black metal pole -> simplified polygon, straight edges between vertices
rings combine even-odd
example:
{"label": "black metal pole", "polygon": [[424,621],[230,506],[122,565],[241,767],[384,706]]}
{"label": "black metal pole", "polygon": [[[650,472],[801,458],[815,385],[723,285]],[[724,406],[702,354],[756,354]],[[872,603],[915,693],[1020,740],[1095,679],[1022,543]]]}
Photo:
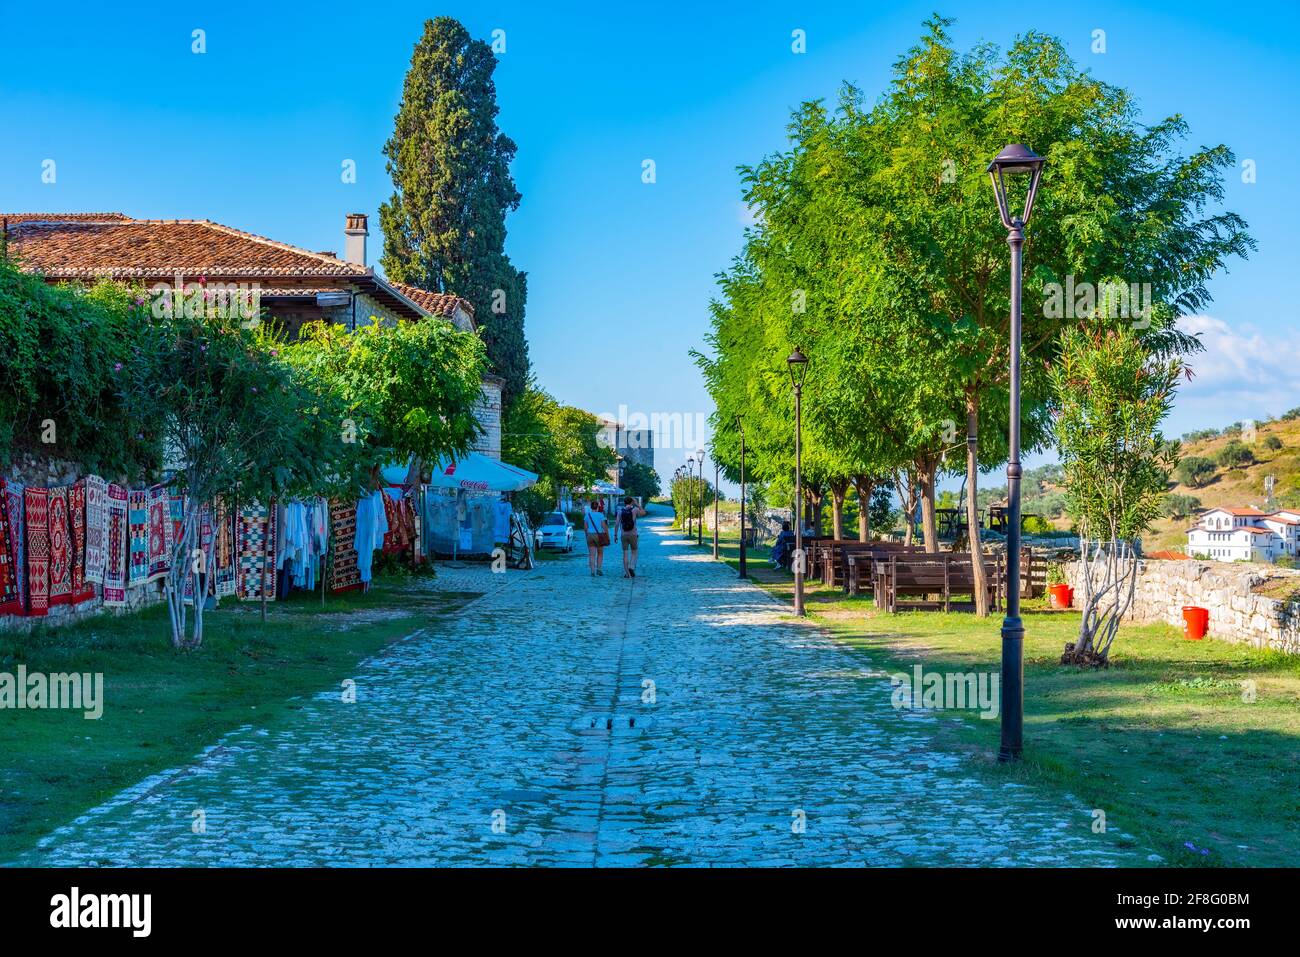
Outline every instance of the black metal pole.
{"label": "black metal pole", "polygon": [[702,546],[703,542],[702,531],[703,533],[703,525],[705,489],[703,479],[703,471],[704,457],[701,451],[700,460],[700,477],[699,520],[697,524],[697,545]]}
{"label": "black metal pole", "polygon": [[795,589],[794,600],[794,613],[798,616],[804,616],[804,559],[802,525],[801,446],[801,383],[796,383],[794,387],[796,420],[795,439],[795,479],[796,483],[795,512],[796,546],[794,556]]}
{"label": "black metal pole", "polygon": [[719,558],[719,530],[718,526],[719,510],[719,506],[717,490],[718,486],[720,466],[715,456],[714,517],[712,535],[712,556],[715,561]]}
{"label": "black metal pole", "polygon": [[688,483],[688,522],[687,535],[688,541],[694,536],[695,502],[697,487],[695,480],[695,471],[694,462],[692,461],[689,468],[690,476],[690,480]]}
{"label": "black metal pole", "polygon": [[747,578],[745,532],[746,491],[745,486],[745,453],[744,436],[742,431],[740,437],[740,539],[739,562],[739,578],[743,579]]}
{"label": "black metal pole", "polygon": [[1019,460],[1020,442],[1020,380],[1022,252],[1024,240],[1023,223],[1015,219],[1007,237],[1011,255],[1010,296],[1010,410],[1009,431],[1007,559],[1006,571],[1007,611],[1001,631],[1002,643],[1001,677],[1002,699],[1001,742],[998,760],[1004,763],[1020,760],[1023,744],[1023,649],[1024,629],[1020,614],[1020,557],[1021,465]]}

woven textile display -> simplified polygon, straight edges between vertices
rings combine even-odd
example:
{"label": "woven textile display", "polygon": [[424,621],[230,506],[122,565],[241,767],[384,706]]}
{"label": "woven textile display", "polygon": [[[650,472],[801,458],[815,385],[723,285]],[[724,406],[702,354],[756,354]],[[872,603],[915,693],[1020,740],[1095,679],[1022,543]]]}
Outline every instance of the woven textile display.
{"label": "woven textile display", "polygon": [[13,570],[18,591],[18,597],[21,609],[17,614],[26,614],[27,600],[25,549],[26,532],[24,516],[25,512],[24,497],[25,487],[19,483],[6,480],[3,484],[10,547],[13,558]]}
{"label": "woven textile display", "polygon": [[69,522],[71,533],[71,570],[72,602],[76,604],[92,599],[95,594],[93,586],[88,583],[85,576],[86,568],[86,480],[82,479],[77,481],[68,491],[68,500]]}
{"label": "woven textile display", "polygon": [[238,562],[236,584],[236,593],[242,601],[261,601],[264,593],[268,601],[275,601],[275,546],[276,526],[274,506],[252,505],[240,508],[238,524]]}
{"label": "woven textile display", "polygon": [[214,583],[214,594],[219,599],[236,593],[236,533],[235,529],[236,513],[222,500],[218,500],[216,507],[216,516],[214,533],[213,556],[215,566]]}
{"label": "woven textile display", "polygon": [[106,542],[108,514],[107,509],[107,484],[103,478],[92,475],[85,478],[85,528],[84,571],[86,583],[103,583],[106,557],[105,546]]}
{"label": "woven textile display", "polygon": [[149,526],[149,505],[148,490],[141,489],[128,491],[128,587],[133,587],[148,582]]}
{"label": "woven textile display", "polygon": [[49,530],[49,490],[42,487],[28,487],[24,493],[25,522],[27,535],[26,550],[28,605],[30,615],[39,617],[47,614],[49,603],[49,565],[50,553]]}
{"label": "woven textile display", "polygon": [[362,588],[355,546],[356,520],[356,503],[333,500],[329,502],[331,554],[330,571],[330,590],[337,593]]}
{"label": "woven textile display", "polygon": [[107,489],[106,508],[105,563],[103,581],[103,601],[106,606],[125,606],[128,583],[130,555],[129,528],[129,493],[125,487],[110,483]]}
{"label": "woven textile display", "polygon": [[71,603],[72,597],[72,547],[70,537],[68,502],[68,489],[63,486],[49,489],[48,519],[49,525],[49,604],[53,606]]}
{"label": "woven textile display", "polygon": [[13,527],[8,516],[9,504],[3,480],[0,480],[0,615],[25,615],[19,584],[21,573],[17,560],[13,540]]}
{"label": "woven textile display", "polygon": [[170,512],[169,501],[165,486],[155,485],[148,489],[148,512],[147,581],[151,581],[164,577],[170,569],[170,557],[172,537],[172,520]]}

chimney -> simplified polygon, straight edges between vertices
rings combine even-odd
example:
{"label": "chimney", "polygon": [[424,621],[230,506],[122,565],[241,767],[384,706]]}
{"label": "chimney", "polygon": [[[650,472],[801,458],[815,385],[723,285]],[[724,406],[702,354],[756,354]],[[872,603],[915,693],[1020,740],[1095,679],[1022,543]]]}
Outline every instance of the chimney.
{"label": "chimney", "polygon": [[366,266],[366,243],[368,235],[368,219],[366,214],[360,213],[350,213],[346,215],[345,236],[345,261],[361,266]]}

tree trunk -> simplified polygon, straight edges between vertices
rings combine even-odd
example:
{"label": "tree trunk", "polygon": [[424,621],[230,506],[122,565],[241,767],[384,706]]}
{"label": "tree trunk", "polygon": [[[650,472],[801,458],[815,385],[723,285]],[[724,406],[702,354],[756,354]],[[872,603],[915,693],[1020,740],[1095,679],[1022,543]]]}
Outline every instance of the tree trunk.
{"label": "tree trunk", "polygon": [[821,483],[811,483],[806,486],[809,495],[810,515],[810,523],[814,536],[821,534],[823,509],[825,490]]}
{"label": "tree trunk", "polygon": [[937,528],[935,510],[935,475],[937,467],[933,459],[927,457],[917,461],[917,478],[920,489],[922,523],[925,551],[933,554],[938,551]]}
{"label": "tree trunk", "polygon": [[848,478],[837,478],[830,481],[829,485],[832,497],[832,513],[833,535],[834,539],[839,540],[843,538],[843,510],[845,499],[849,485]]}
{"label": "tree trunk", "polygon": [[875,482],[867,475],[856,475],[853,480],[854,486],[859,508],[858,523],[858,531],[859,541],[865,543],[870,541],[870,520],[869,509]]}
{"label": "tree trunk", "polygon": [[914,539],[916,492],[914,477],[911,471],[901,470],[895,474],[895,485],[903,507],[905,524],[905,536],[904,543],[905,547],[911,547]]}
{"label": "tree trunk", "polygon": [[[972,390],[967,392],[966,403],[967,420],[966,503],[968,531],[967,535],[972,561],[975,607],[977,617],[987,617],[990,612],[987,587],[987,574],[982,555],[977,488],[978,460],[978,395]],[[1007,587],[1018,587],[1018,583],[1008,583]]]}

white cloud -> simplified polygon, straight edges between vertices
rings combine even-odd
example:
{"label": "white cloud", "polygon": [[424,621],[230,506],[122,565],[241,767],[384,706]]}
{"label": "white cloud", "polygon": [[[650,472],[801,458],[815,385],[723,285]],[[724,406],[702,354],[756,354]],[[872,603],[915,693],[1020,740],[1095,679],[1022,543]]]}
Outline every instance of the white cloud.
{"label": "white cloud", "polygon": [[1194,377],[1181,386],[1168,431],[1224,426],[1236,421],[1274,416],[1300,405],[1300,378],[1295,374],[1300,365],[1300,343],[1293,339],[1266,335],[1247,324],[1235,327],[1223,320],[1209,315],[1192,315],[1179,320],[1180,330],[1199,335],[1205,350],[1187,358]]}

